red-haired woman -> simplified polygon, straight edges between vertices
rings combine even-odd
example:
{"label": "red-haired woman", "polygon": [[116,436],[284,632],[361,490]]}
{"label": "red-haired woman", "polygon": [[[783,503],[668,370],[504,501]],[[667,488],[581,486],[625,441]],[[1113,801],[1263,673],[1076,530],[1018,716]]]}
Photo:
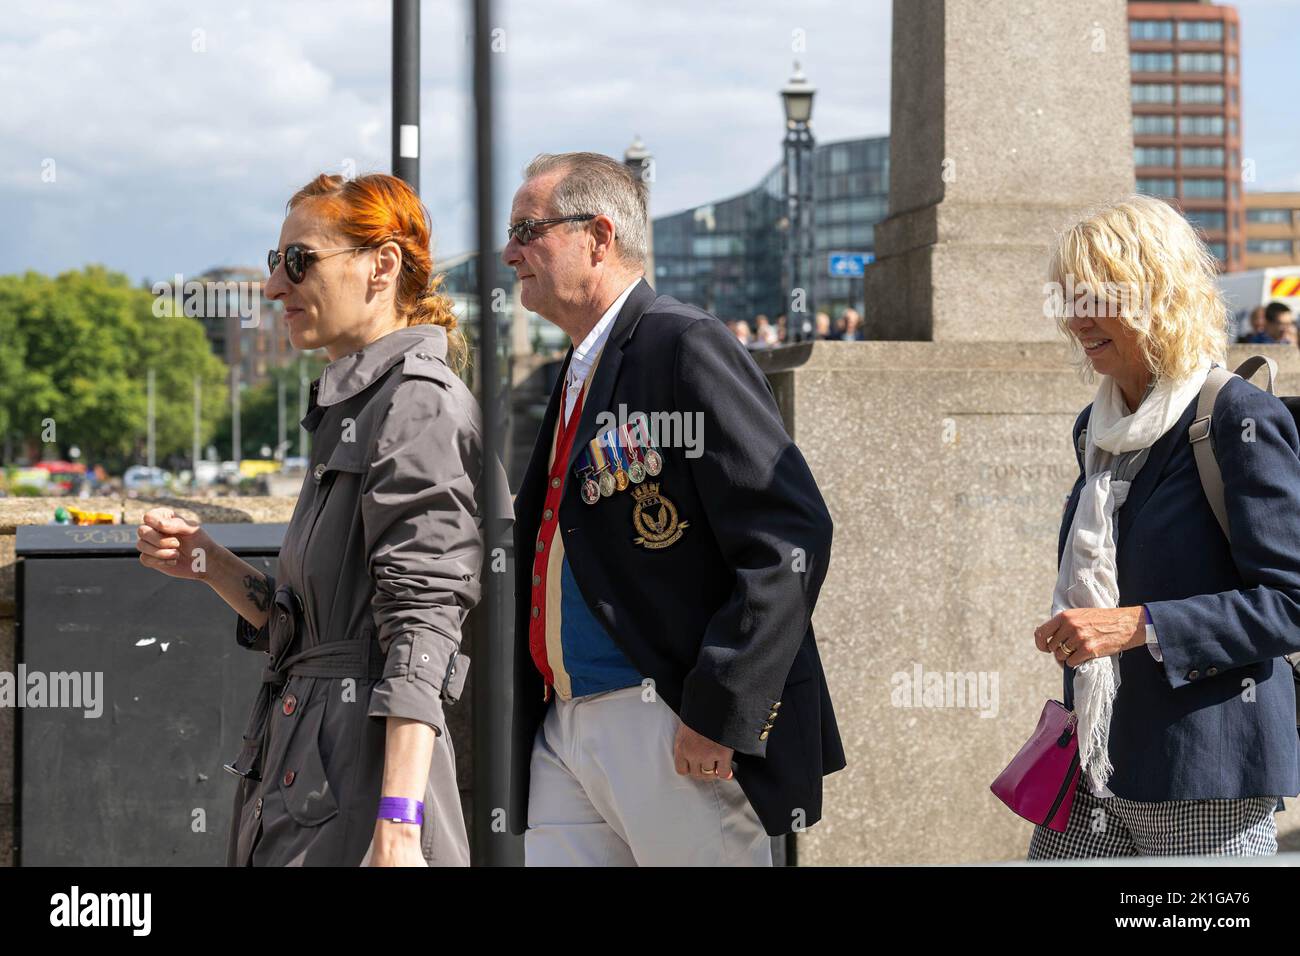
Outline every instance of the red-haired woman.
{"label": "red-haired woman", "polygon": [[275,580],[213,542],[203,530],[162,507],[148,512],[137,534],[142,563],[165,574],[207,582],[239,615],[238,642],[270,655],[240,756],[227,768],[241,776],[227,860],[234,865],[469,865],[469,851],[442,704],[458,698],[469,660],[458,653],[463,619],[478,600],[482,554],[479,481],[483,450],[477,404],[455,372],[465,361],[465,343],[432,269],[427,212],[406,183],[385,174],[352,179],[322,174],[292,197],[277,249],[270,252],[266,296],[281,303],[294,347],[325,350],[331,361],[313,387],[304,425],[313,435],[311,466],[281,548]]}

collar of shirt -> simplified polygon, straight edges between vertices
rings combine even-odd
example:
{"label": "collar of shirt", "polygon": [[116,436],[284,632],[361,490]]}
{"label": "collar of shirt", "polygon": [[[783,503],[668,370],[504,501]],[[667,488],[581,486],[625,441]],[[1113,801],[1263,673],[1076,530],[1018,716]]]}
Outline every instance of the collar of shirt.
{"label": "collar of shirt", "polygon": [[601,352],[615,321],[625,302],[641,279],[638,277],[618,296],[579,345],[574,348],[567,372],[564,408],[564,420],[566,424],[577,396],[586,380],[595,361]]}
{"label": "collar of shirt", "polygon": [[447,340],[446,329],[439,325],[421,324],[397,329],[358,350],[331,363],[322,371],[315,397],[316,403],[322,406],[332,405],[353,397],[368,387],[412,351],[418,349],[445,361],[447,353]]}

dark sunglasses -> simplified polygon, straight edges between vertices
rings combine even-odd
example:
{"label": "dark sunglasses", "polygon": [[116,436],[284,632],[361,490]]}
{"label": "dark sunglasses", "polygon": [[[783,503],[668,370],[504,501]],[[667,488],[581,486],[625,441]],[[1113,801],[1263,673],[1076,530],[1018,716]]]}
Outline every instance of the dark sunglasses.
{"label": "dark sunglasses", "polygon": [[596,214],[586,214],[544,219],[528,219],[509,225],[507,230],[508,238],[513,238],[522,245],[526,245],[538,237],[539,233],[536,227],[567,222],[589,221],[596,218]]}
{"label": "dark sunglasses", "polygon": [[368,246],[313,250],[300,243],[293,243],[286,247],[284,254],[274,250],[269,250],[267,260],[268,274],[273,275],[278,265],[283,261],[288,278],[295,284],[301,283],[310,264],[317,260],[331,255],[374,247]]}

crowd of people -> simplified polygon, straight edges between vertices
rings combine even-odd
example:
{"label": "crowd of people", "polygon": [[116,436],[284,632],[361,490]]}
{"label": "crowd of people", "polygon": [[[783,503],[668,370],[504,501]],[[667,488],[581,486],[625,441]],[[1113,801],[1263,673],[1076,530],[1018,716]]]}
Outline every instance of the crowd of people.
{"label": "crowd of people", "polygon": [[[739,341],[749,349],[753,350],[769,348],[798,341],[797,335],[791,330],[786,314],[779,315],[774,322],[766,315],[760,313],[752,323],[741,319],[729,321],[727,325]],[[816,312],[811,340],[826,341],[861,341],[865,339],[862,315],[852,307],[843,309],[833,323],[829,313],[822,311]]]}
{"label": "crowd of people", "polygon": [[1238,339],[1238,344],[1277,344],[1300,345],[1300,340],[1292,311],[1284,302],[1274,301],[1265,306],[1256,307],[1249,315],[1249,330],[1242,333]]}

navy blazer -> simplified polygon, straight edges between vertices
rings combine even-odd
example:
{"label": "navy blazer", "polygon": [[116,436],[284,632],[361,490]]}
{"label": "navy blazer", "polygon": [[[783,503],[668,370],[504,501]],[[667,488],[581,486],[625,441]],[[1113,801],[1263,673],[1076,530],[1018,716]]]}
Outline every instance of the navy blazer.
{"label": "navy blazer", "polygon": [[[658,296],[644,279],[631,292],[615,320],[586,395],[558,511],[566,557],[583,598],[613,641],[687,726],[733,749],[736,778],[769,835],[816,823],[821,815],[822,777],[845,766],[845,758],[810,620],[830,559],[833,525],[813,475],[782,422],[770,385],[745,348],[717,317],[667,296]],[[627,414],[679,413],[703,419],[702,454],[666,444],[662,474],[652,480],[689,524],[680,540],[653,551],[635,544],[634,495],[622,492],[590,506],[582,502],[574,469],[581,448],[597,434],[601,414],[621,409]],[[515,501],[516,624],[510,826],[517,833],[526,828],[531,746],[546,711],[542,678],[528,651],[532,560],[545,496],[548,461],[566,375],[561,369]]]}
{"label": "navy blazer", "polygon": [[[1117,796],[1142,801],[1283,796],[1300,794],[1294,686],[1291,669],[1281,655],[1300,649],[1300,438],[1292,416],[1280,400],[1236,376],[1221,389],[1212,415],[1212,440],[1223,478],[1231,542],[1224,535],[1203,492],[1187,432],[1197,408],[1193,399],[1176,425],[1155,443],[1118,514],[1116,529],[1120,606],[1147,606],[1164,660],[1158,663],[1145,646],[1120,653],[1121,683],[1112,720],[1109,749],[1114,771],[1108,786]],[[1058,564],[1083,483],[1082,470],[1065,508],[1058,549]],[[1065,703],[1072,708],[1072,668],[1065,668]],[[1074,426],[1075,440],[1089,417],[1091,405],[1080,414]]]}

